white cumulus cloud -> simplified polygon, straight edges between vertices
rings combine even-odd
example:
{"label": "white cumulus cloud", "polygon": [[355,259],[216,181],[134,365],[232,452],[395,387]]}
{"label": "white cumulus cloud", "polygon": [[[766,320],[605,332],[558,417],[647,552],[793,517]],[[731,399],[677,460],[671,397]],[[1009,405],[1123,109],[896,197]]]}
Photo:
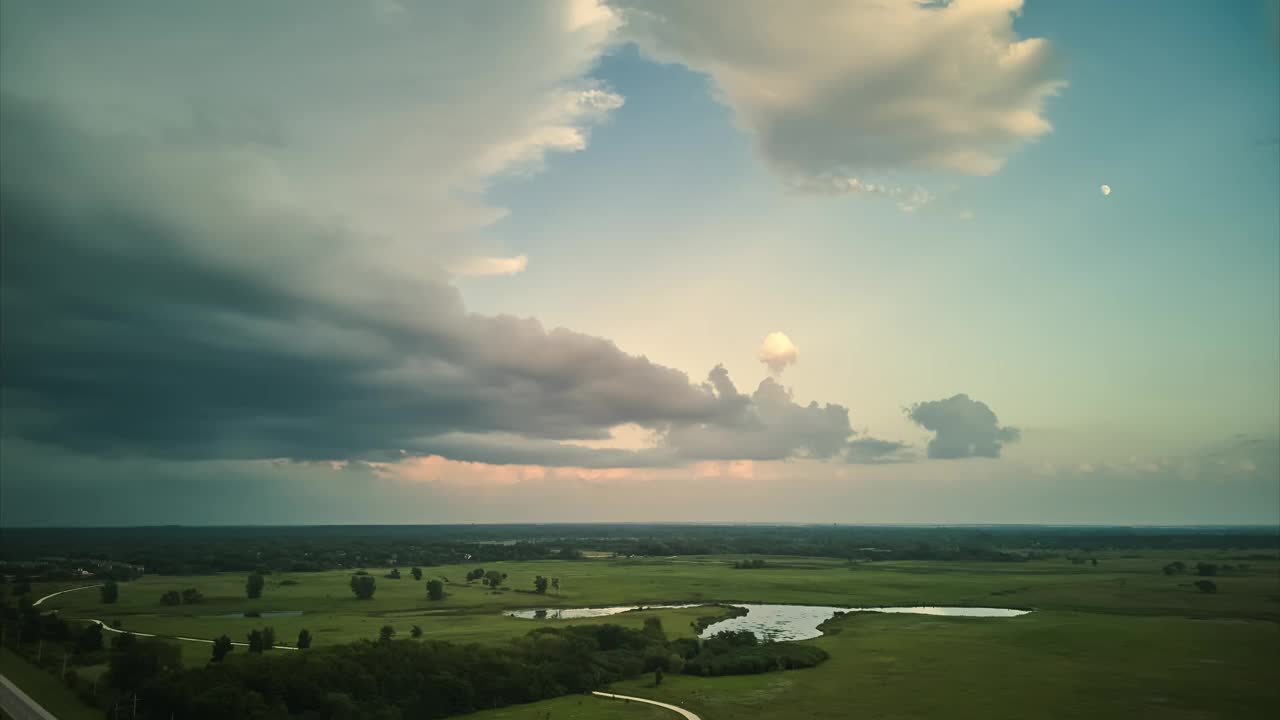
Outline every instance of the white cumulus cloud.
{"label": "white cumulus cloud", "polygon": [[764,339],[758,353],[758,360],[768,366],[771,372],[776,375],[781,373],[788,366],[798,361],[798,349],[787,335],[781,332],[770,332]]}
{"label": "white cumulus cloud", "polygon": [[946,3],[891,0],[852,2],[813,0],[798,8],[771,0],[741,0],[730,5],[672,0],[609,0],[624,16],[624,32],[652,57],[708,74],[721,99],[734,109],[739,124],[754,135],[764,157],[783,177],[865,174],[886,169],[910,168],[987,175],[998,171],[1012,151],[1052,130],[1044,115],[1045,100],[1062,88],[1050,44],[1044,38],[1020,38],[1012,26],[1023,0],[956,0]]}

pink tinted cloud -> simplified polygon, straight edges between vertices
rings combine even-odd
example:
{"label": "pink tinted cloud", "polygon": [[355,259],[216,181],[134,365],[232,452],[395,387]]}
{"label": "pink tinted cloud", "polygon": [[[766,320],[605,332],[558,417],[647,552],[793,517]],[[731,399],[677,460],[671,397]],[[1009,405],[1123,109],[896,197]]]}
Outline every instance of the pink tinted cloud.
{"label": "pink tinted cloud", "polygon": [[692,476],[701,479],[721,478],[732,479],[753,479],[756,475],[756,464],[752,461],[714,461],[700,462],[684,468],[608,468],[552,467],[537,465],[495,465],[477,462],[450,460],[440,456],[433,455],[420,457],[407,457],[395,462],[371,462],[365,463],[379,475],[414,482],[424,482],[472,486],[505,486],[544,480],[574,480],[591,482],[673,480]]}

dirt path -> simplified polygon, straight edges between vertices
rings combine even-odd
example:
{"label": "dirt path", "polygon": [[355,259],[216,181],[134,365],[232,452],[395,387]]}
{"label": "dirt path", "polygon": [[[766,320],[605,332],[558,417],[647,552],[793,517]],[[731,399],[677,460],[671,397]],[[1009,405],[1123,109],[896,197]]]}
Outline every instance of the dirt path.
{"label": "dirt path", "polygon": [[698,715],[677,706],[653,700],[631,696],[600,692],[591,693],[596,696],[611,699],[639,702],[664,708],[677,713],[687,720],[702,720]]}

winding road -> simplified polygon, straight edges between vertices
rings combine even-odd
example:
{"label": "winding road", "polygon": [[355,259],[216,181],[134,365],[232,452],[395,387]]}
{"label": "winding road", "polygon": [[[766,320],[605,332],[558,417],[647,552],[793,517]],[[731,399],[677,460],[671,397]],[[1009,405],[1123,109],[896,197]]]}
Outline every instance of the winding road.
{"label": "winding road", "polygon": [[31,604],[34,606],[39,606],[45,601],[53,597],[67,593],[82,590],[99,587],[101,587],[100,583],[92,585],[82,586],[59,591],[42,597],[36,600]]}
{"label": "winding road", "polygon": [[[99,624],[104,630],[120,634],[129,633],[139,637],[157,638],[213,644],[214,640],[181,636],[174,636],[160,635],[122,630],[112,627],[100,619],[86,618],[85,620]],[[32,603],[33,606],[38,606],[46,600],[65,593],[93,588],[101,586],[96,584],[68,589],[53,593],[40,598]],[[284,645],[274,645],[273,649],[296,650],[296,647]],[[232,642],[232,646],[248,647],[247,643]]]}
{"label": "winding road", "polygon": [[677,713],[687,720],[701,720],[701,717],[689,711],[674,705],[653,700],[632,696],[620,695],[595,691],[591,694],[604,698],[644,703],[664,708],[673,711]]}
{"label": "winding road", "polygon": [[[638,702],[668,709],[680,715],[686,720],[702,720],[698,715],[677,706],[662,702],[638,697],[606,693],[596,691],[593,695],[608,699]],[[27,706],[24,709],[36,714],[31,714],[24,716],[14,715],[23,718],[45,718],[56,720],[23,694],[6,680],[0,690],[0,697],[7,695],[6,691],[11,690],[26,701],[20,704]],[[213,640],[180,636],[167,636],[136,632],[131,633],[139,637],[150,637],[213,644]],[[96,584],[67,589],[49,594],[34,601],[33,606],[41,605],[45,600],[66,593],[93,588],[101,586]],[[130,632],[111,627],[100,619],[87,619],[91,622],[97,623],[105,630],[115,633]],[[276,649],[296,650],[296,647],[276,645]],[[247,647],[247,643],[232,642],[233,646]]]}

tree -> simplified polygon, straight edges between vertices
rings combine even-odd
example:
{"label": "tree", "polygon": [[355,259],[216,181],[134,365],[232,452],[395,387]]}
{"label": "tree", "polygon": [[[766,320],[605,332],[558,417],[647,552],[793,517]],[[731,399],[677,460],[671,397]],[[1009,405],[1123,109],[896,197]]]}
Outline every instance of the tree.
{"label": "tree", "polygon": [[248,599],[253,599],[260,598],[265,584],[265,580],[261,574],[255,572],[247,577],[246,586],[246,591]]}
{"label": "tree", "polygon": [[1217,588],[1216,583],[1208,580],[1199,580],[1194,583],[1197,588],[1203,593],[1215,593]]}
{"label": "tree", "polygon": [[380,642],[390,642],[394,637],[396,633],[395,629],[390,625],[385,625],[380,629],[379,638]]}
{"label": "tree", "polygon": [[171,590],[162,594],[160,602],[164,605],[174,606],[181,604],[181,596],[179,592],[175,590]]}
{"label": "tree", "polygon": [[265,627],[262,632],[262,639],[263,651],[267,651],[272,650],[275,646],[275,632],[273,627]]}
{"label": "tree", "polygon": [[422,637],[423,631],[420,626],[416,625],[412,625],[410,634],[412,638],[417,639]]}
{"label": "tree", "polygon": [[445,595],[444,585],[443,582],[437,579],[427,581],[426,586],[429,599],[435,601],[442,600]]}
{"label": "tree", "polygon": [[232,642],[228,636],[224,634],[218,637],[213,643],[212,658],[212,662],[219,663],[233,650]]}
{"label": "tree", "polygon": [[416,566],[411,568],[411,575],[415,581],[420,581],[423,573],[421,568]]}
{"label": "tree", "polygon": [[182,604],[197,604],[203,602],[203,595],[197,588],[189,588],[182,591]]}
{"label": "tree", "polygon": [[1217,576],[1219,568],[1218,564],[1201,562],[1196,564],[1196,573],[1200,576]]}
{"label": "tree", "polygon": [[1099,564],[1097,558],[1091,558],[1091,562],[1092,566],[1096,567]]}
{"label": "tree", "polygon": [[660,617],[653,616],[645,619],[644,622],[643,633],[657,642],[665,645],[666,641],[665,631],[664,631]]}
{"label": "tree", "polygon": [[296,647],[299,649],[306,649],[310,647],[312,643],[312,634],[305,628],[300,630],[297,640]]}
{"label": "tree", "polygon": [[372,576],[364,575],[353,575],[350,582],[350,586],[353,593],[358,599],[365,600],[372,598],[376,589],[376,584],[375,580]]}
{"label": "tree", "polygon": [[484,578],[485,572],[483,568],[477,568],[468,572],[466,576],[466,580],[468,583]]}
{"label": "tree", "polygon": [[76,643],[77,649],[83,652],[93,652],[102,649],[104,645],[103,640],[103,630],[101,624],[94,622],[89,622],[81,632],[77,639]]}
{"label": "tree", "polygon": [[540,575],[536,577],[534,582],[535,586],[535,592],[538,594],[545,594],[548,586],[548,579]]}
{"label": "tree", "polygon": [[507,574],[494,570],[489,570],[484,575],[484,583],[492,589],[496,589],[508,578]]}
{"label": "tree", "polygon": [[657,667],[654,672],[654,685],[661,685],[663,680],[663,671],[661,667]]}
{"label": "tree", "polygon": [[176,644],[152,639],[141,641],[131,634],[126,634],[113,641],[112,653],[108,663],[108,680],[113,687],[128,691],[136,690],[163,673],[179,669],[181,665],[181,650]]}
{"label": "tree", "polygon": [[254,628],[248,635],[248,648],[250,653],[263,653],[263,636],[262,632]]}
{"label": "tree", "polygon": [[559,595],[560,587],[560,578],[553,578],[551,581],[551,585],[556,592],[557,596]]}
{"label": "tree", "polygon": [[393,579],[401,579],[401,574],[398,568],[393,568],[387,575],[388,578]]}
{"label": "tree", "polygon": [[113,604],[117,601],[119,592],[117,583],[113,580],[109,580],[104,583],[100,589],[100,598],[102,603],[107,604]]}

